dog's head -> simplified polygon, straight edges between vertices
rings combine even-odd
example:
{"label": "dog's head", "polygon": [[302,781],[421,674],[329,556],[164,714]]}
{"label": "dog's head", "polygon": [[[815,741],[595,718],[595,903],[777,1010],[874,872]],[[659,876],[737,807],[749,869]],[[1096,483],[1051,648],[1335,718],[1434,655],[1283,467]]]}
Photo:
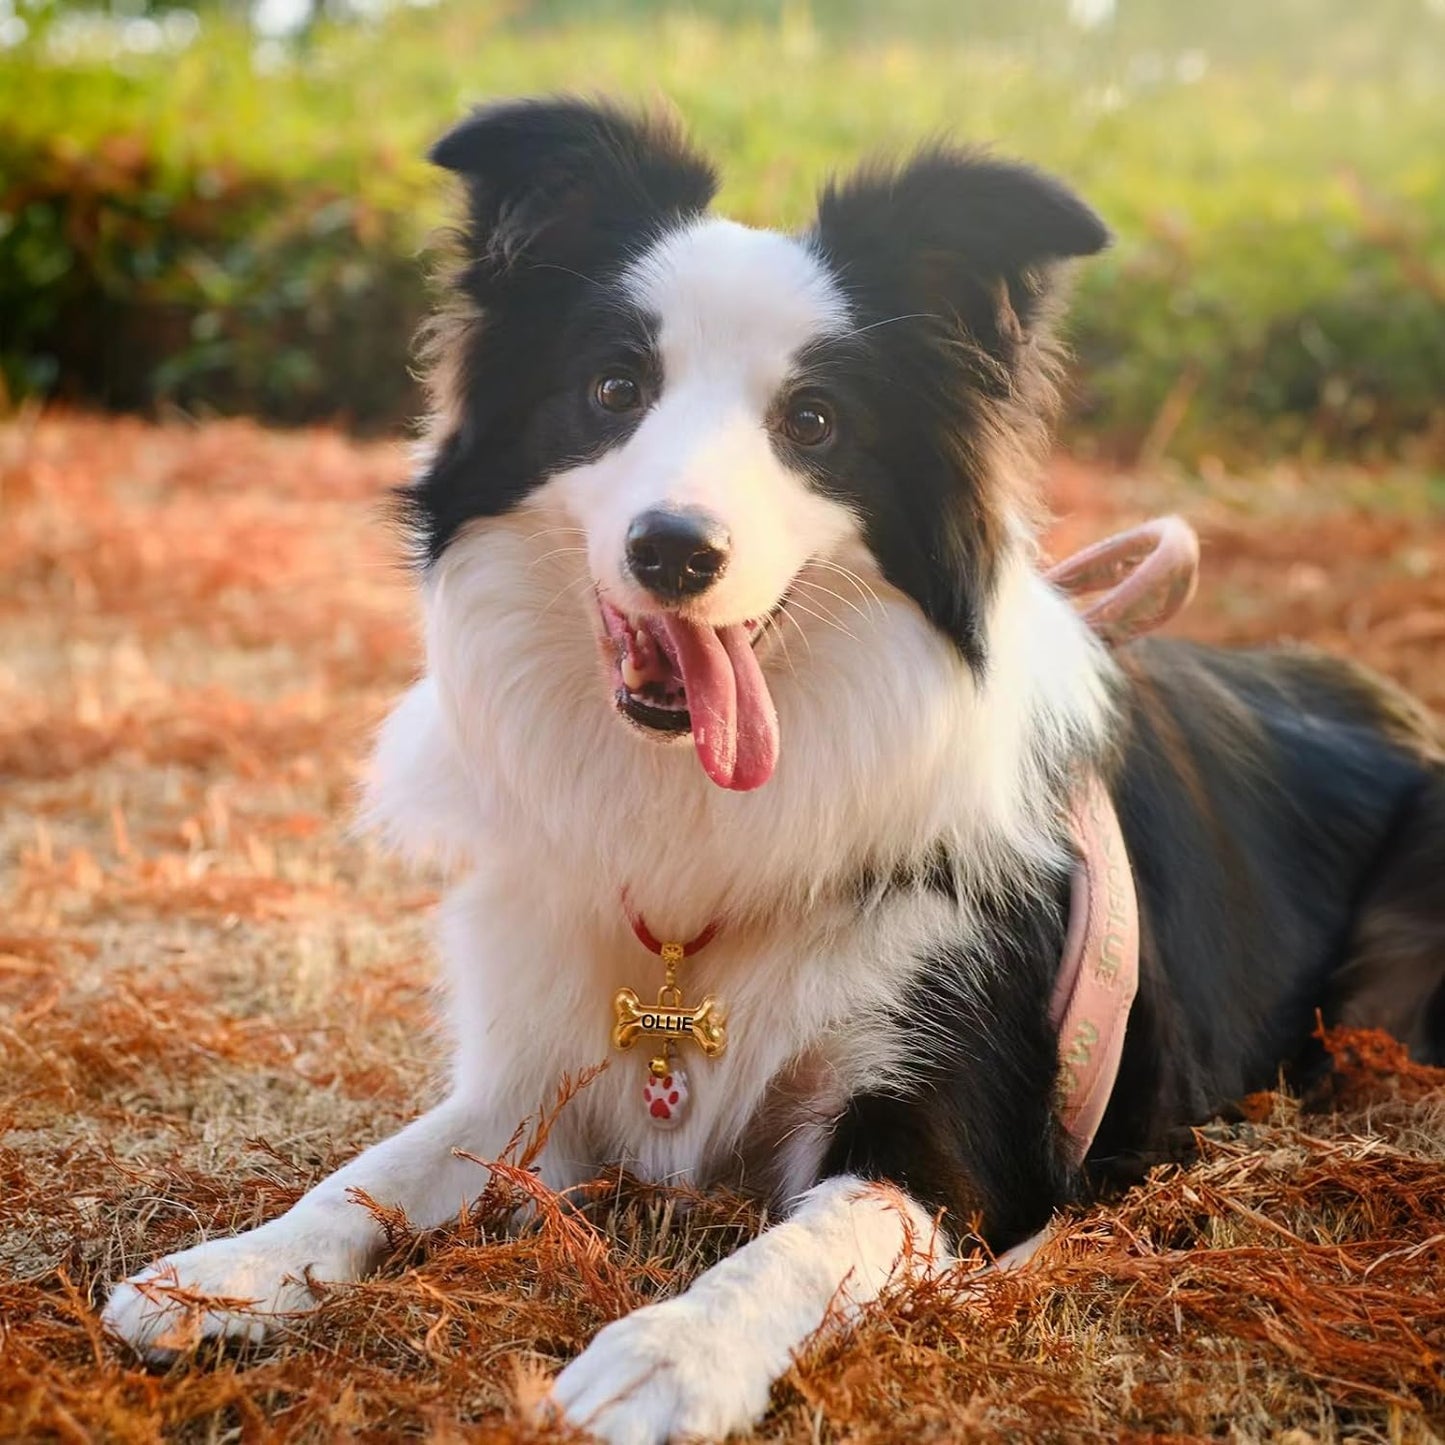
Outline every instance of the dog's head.
{"label": "dog's head", "polygon": [[509,103],[474,114],[434,147],[433,161],[464,178],[469,201],[458,290],[463,318],[438,332],[433,446],[405,501],[425,564],[435,563],[471,525],[536,505],[567,521],[549,530],[584,557],[590,588],[578,589],[603,654],[596,695],[653,740],[691,735],[706,775],[724,788],[751,790],[771,776],[780,741],[768,680],[769,656],[790,613],[865,612],[879,589],[907,597],[977,671],[988,661],[984,619],[1000,560],[1027,520],[1019,459],[1037,450],[1051,394],[1049,332],[1053,263],[1100,249],[1107,235],[1096,215],[1060,184],[1028,168],[936,145],[902,166],[874,167],[825,190],[812,229],[796,238],[708,216],[715,175],[670,125],[575,101]]}

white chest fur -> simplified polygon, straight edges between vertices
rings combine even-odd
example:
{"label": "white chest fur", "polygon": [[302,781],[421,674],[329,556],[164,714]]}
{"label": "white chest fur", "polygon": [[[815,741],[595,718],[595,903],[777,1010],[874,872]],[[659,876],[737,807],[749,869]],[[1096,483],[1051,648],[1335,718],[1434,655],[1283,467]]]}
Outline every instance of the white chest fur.
{"label": "white chest fur", "polygon": [[687,1115],[676,1130],[657,1130],[640,1103],[646,1065],[639,1052],[621,1053],[611,1046],[612,996],[624,984],[645,995],[661,983],[661,963],[632,936],[619,907],[612,930],[592,932],[563,917],[540,918],[505,870],[475,876],[454,893],[444,909],[442,943],[449,968],[459,1087],[521,1120],[555,1096],[559,1084],[605,1066],[555,1120],[541,1166],[550,1185],[563,1188],[618,1160],[645,1180],[703,1184],[720,1179],[749,1185],[742,1141],[751,1124],[796,1078],[795,1061],[810,1060],[801,1096],[780,1101],[794,1110],[789,1128],[792,1158],[774,1162],[773,1184],[794,1173],[805,1187],[810,1148],[850,1092],[882,1084],[901,1065],[896,1040],[910,982],[932,943],[960,932],[957,906],[931,895],[911,893],[862,916],[851,906],[824,904],[788,929],[726,931],[684,966],[690,995],[714,994],[727,1008],[729,1043],[721,1057],[688,1059],[691,1097]]}

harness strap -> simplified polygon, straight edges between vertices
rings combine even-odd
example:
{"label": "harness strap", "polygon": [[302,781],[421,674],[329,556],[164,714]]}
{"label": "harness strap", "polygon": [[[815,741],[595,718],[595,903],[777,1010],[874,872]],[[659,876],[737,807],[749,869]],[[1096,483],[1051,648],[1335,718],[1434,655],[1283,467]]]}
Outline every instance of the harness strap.
{"label": "harness strap", "polygon": [[[1138,988],[1140,935],[1137,898],[1132,871],[1114,806],[1101,779],[1092,774],[1077,792],[1071,811],[1071,826],[1078,854],[1071,890],[1070,914],[1064,950],[1049,1013],[1058,1032],[1060,1117],[1080,1163],[1092,1145],[1116,1083],[1131,1007]],[[1047,579],[1071,596],[1092,598],[1080,615],[1108,645],[1117,646],[1159,626],[1178,612],[1192,597],[1197,579],[1200,546],[1192,528],[1180,518],[1167,515],[1110,537],[1069,557],[1046,573]]]}
{"label": "harness strap", "polygon": [[1070,913],[1063,955],[1050,1006],[1050,1018],[1058,1032],[1061,1122],[1073,1141],[1079,1163],[1093,1142],[1116,1082],[1130,1012],[1139,978],[1139,918],[1132,872],[1115,810],[1102,781],[1092,775],[1075,799],[1071,820],[1079,858],[1072,880]]}

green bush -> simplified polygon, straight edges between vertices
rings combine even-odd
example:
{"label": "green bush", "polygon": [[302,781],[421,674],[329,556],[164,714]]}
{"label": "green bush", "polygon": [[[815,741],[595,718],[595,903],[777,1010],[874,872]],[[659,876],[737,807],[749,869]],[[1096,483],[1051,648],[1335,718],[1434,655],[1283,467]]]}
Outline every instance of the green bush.
{"label": "green bush", "polygon": [[160,402],[258,414],[290,423],[336,414],[367,425],[398,423],[414,408],[407,371],[408,340],[425,300],[418,267],[400,220],[360,197],[320,184],[293,184],[226,164],[171,168],[162,165],[140,137],[114,136],[87,153],[62,138],[21,137],[0,129],[0,313],[5,319],[1,360],[12,393],[48,392],[123,409],[148,408]]}
{"label": "green bush", "polygon": [[[906,30],[887,36],[814,23],[806,5],[739,3],[727,24],[615,0],[601,19],[501,17],[476,4],[395,10],[381,23],[319,28],[289,54],[211,16],[196,40],[173,52],[137,56],[102,36],[66,33],[62,15],[45,35],[0,55],[0,362],[10,394],[50,393],[127,408],[173,403],[296,421],[339,415],[363,426],[394,425],[417,405],[406,357],[424,303],[425,238],[445,214],[445,188],[420,160],[428,141],[475,99],[560,88],[673,102],[725,167],[723,206],[747,221],[802,224],[821,178],[874,149],[896,149],[943,130],[1018,154],[1070,177],[1117,228],[1118,246],[1082,272],[1070,331],[1080,362],[1074,427],[1122,449],[1168,441],[1182,454],[1230,444],[1380,448],[1440,425],[1445,361],[1444,22],[1414,0],[1381,0],[1363,45],[1343,0],[1283,1],[1270,24],[1312,34],[1306,60],[1254,63],[1205,36],[1169,33],[1169,16],[1197,9],[1138,2],[1108,35],[1039,25],[1047,0],[1029,0],[1030,35],[1009,37],[1006,4],[975,0],[976,32]],[[1342,17],[1334,50],[1317,34],[1323,11]],[[1225,0],[1219,29],[1244,0]],[[919,4],[924,18],[953,8]]]}

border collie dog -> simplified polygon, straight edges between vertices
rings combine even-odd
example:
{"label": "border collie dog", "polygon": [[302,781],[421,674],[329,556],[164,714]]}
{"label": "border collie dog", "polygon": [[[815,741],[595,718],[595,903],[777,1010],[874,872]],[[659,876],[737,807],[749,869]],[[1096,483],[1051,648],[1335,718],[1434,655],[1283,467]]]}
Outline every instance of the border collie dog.
{"label": "border collie dog", "polygon": [[[548,99],[480,110],[440,141],[432,159],[461,177],[468,200],[452,306],[431,329],[433,416],[403,512],[417,552],[427,669],[381,729],[369,811],[405,849],[443,851],[459,868],[439,921],[455,1057],[446,1100],[321,1184],[280,1219],[166,1258],[111,1295],[106,1326],[144,1354],[166,1355],[205,1335],[263,1336],[279,1317],[315,1305],[312,1281],[355,1281],[385,1253],[384,1234],[355,1191],[433,1228],[481,1191],[486,1172],[453,1150],[491,1158],[562,1081],[612,1060],[559,1114],[539,1168],[561,1190],[619,1160],[644,1180],[740,1186],[767,1199],[778,1223],[674,1297],[612,1323],[551,1386],[561,1416],[613,1443],[719,1436],[756,1420],[793,1355],[825,1321],[844,1321],[907,1270],[937,1270],[973,1246],[1021,1259],[1058,1208],[1134,1171],[1180,1127],[1317,1060],[1316,1020],[1387,1027],[1425,1058],[1445,1053],[1445,768],[1425,712],[1355,668],[1302,652],[1227,653],[1170,641],[1106,648],[1038,568],[1036,482],[1052,407],[1059,269],[1106,245],[1104,224],[1063,185],[1028,168],[941,144],[829,186],[802,235],[756,230],[710,214],[715,173],[670,124],[589,103]],[[1107,1111],[1082,1159],[1061,1118],[1059,1032],[1050,1015],[1077,861],[1071,809],[1088,779],[1113,804],[1138,901],[1138,986]],[[643,1048],[621,1053],[626,999],[638,1000]]]}

